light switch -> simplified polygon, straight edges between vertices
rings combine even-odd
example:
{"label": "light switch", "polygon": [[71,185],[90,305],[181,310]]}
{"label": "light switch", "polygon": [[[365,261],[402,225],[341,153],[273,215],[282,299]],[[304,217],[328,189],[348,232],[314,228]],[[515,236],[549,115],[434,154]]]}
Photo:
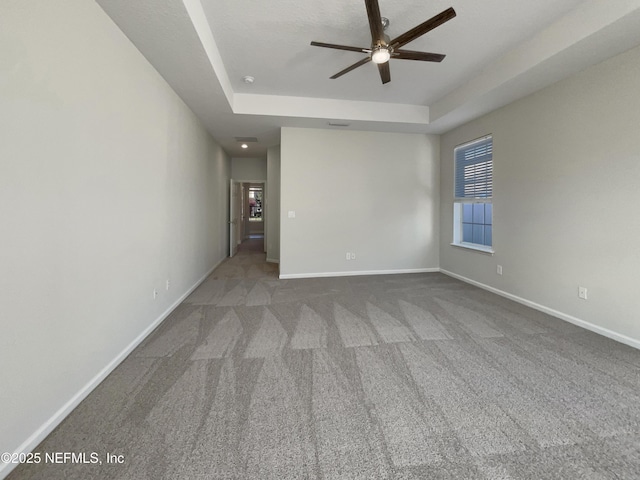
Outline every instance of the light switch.
{"label": "light switch", "polygon": [[295,211],[288,211],[288,218],[295,218],[296,214],[295,215]]}

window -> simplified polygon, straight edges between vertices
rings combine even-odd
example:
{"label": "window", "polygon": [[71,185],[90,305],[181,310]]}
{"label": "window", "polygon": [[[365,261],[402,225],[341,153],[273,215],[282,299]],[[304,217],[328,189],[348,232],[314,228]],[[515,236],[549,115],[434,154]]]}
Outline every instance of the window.
{"label": "window", "polygon": [[493,207],[492,203],[493,185],[493,165],[492,136],[487,136],[480,139],[458,146],[454,151],[455,162],[454,211],[454,245],[490,252],[493,253]]}

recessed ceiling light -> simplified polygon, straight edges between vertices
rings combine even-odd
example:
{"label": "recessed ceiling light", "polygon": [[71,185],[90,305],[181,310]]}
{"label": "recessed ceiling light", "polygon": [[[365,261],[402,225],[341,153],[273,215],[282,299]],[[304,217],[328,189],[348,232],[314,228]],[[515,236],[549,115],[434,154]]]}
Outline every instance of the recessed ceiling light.
{"label": "recessed ceiling light", "polygon": [[242,143],[241,148],[246,149],[248,148],[248,145],[247,144],[243,144]]}
{"label": "recessed ceiling light", "polygon": [[249,84],[253,84],[255,80],[256,79],[252,76],[246,75],[248,76],[244,76],[243,79],[244,83]]}

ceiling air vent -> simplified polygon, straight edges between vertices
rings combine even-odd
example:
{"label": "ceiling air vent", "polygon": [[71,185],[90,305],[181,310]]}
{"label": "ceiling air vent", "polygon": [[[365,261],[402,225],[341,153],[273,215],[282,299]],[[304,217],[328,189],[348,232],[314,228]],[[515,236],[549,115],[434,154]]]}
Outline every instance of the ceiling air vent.
{"label": "ceiling air vent", "polygon": [[240,143],[257,143],[258,141],[259,140],[255,137],[235,137],[236,141]]}

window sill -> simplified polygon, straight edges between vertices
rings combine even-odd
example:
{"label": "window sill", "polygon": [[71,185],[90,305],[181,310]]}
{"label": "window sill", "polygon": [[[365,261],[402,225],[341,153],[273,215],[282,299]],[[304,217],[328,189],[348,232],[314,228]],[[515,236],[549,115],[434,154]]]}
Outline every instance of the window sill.
{"label": "window sill", "polygon": [[492,247],[488,247],[474,244],[466,243],[452,243],[449,245],[456,247],[472,250],[491,255],[495,253]]}

